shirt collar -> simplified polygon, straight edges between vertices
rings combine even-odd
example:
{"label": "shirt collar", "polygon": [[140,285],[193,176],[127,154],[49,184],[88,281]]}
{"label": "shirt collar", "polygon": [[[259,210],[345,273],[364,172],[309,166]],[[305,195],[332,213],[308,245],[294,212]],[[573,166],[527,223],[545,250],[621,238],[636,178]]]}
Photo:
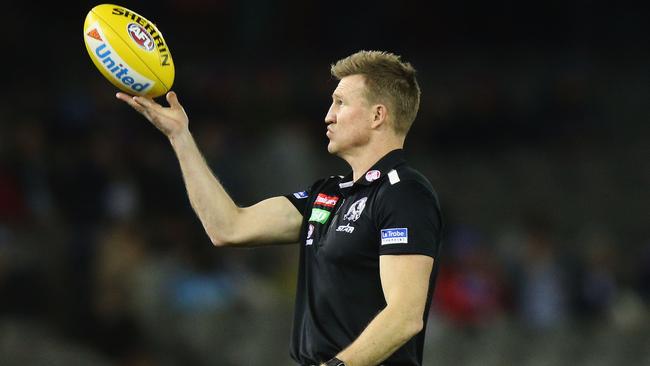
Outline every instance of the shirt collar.
{"label": "shirt collar", "polygon": [[342,177],[339,184],[339,188],[346,191],[352,189],[353,186],[361,185],[368,186],[380,180],[386,176],[388,172],[405,161],[404,152],[402,149],[395,149],[385,155],[380,159],[362,176],[356,181],[352,183],[353,172],[348,173],[346,176]]}

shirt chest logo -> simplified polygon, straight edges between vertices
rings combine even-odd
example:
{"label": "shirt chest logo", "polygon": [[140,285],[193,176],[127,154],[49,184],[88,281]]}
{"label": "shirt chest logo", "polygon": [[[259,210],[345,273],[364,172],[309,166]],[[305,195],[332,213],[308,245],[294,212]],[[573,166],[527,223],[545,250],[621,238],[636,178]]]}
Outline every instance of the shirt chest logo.
{"label": "shirt chest logo", "polygon": [[351,227],[349,223],[345,225],[341,225],[337,227],[336,232],[341,232],[350,233],[350,234],[354,231],[355,227],[352,226]]}
{"label": "shirt chest logo", "polygon": [[364,209],[366,205],[367,197],[363,197],[352,204],[343,218],[345,220],[354,222],[357,221]]}
{"label": "shirt chest logo", "polygon": [[313,207],[312,210],[311,215],[308,221],[311,222],[315,222],[323,224],[325,224],[329,218],[331,213],[329,211],[322,209],[317,208]]}
{"label": "shirt chest logo", "polygon": [[329,196],[322,193],[319,193],[314,203],[316,205],[318,205],[326,207],[334,207],[338,201],[339,197],[335,196]]}
{"label": "shirt chest logo", "polygon": [[315,228],[313,224],[309,224],[307,237],[305,245],[311,245],[313,244],[313,240],[312,236]]}
{"label": "shirt chest logo", "polygon": [[330,196],[323,193],[319,193],[316,198],[313,205],[310,217],[308,221],[311,222],[316,222],[322,224],[326,223],[330,217],[331,213],[330,209],[334,208],[340,197],[334,196]]}
{"label": "shirt chest logo", "polygon": [[372,182],[376,180],[381,176],[381,172],[378,170],[371,170],[366,173],[365,178],[368,182]]}

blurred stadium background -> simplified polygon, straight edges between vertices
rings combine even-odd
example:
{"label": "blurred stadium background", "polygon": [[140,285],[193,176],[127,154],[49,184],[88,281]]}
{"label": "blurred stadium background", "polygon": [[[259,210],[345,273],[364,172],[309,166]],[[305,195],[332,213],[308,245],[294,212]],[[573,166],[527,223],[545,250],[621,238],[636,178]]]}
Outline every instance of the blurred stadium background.
{"label": "blurred stadium background", "polygon": [[[323,175],[346,172],[347,166],[327,154],[323,120],[335,82],[329,75],[329,63],[360,49],[382,49],[401,54],[418,69],[423,95],[421,110],[406,145],[410,161],[428,175],[441,199],[447,225],[437,289],[429,323],[425,365],[650,365],[650,235],[648,210],[650,179],[649,117],[650,85],[647,13],[640,8],[594,4],[588,1],[542,2],[455,2],[451,5],[381,0],[366,3],[255,0],[243,1],[166,0],[119,3],[155,21],[166,36],[177,66],[175,89],[190,116],[192,130],[210,165],[239,204],[247,205],[266,197],[296,191]],[[244,250],[214,250],[190,208],[175,158],[165,138],[142,118],[113,97],[114,90],[93,66],[82,44],[82,22],[94,2],[64,2],[47,5],[13,2],[5,5],[0,39],[4,55],[0,104],[0,365],[289,365],[288,344],[298,249],[294,246]]]}

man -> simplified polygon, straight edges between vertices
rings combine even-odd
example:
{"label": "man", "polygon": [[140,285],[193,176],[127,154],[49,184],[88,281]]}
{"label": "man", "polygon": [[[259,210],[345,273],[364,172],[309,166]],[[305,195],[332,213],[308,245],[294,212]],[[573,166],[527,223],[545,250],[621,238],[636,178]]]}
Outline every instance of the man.
{"label": "man", "polygon": [[236,246],[300,242],[300,265],[291,348],[291,357],[301,365],[421,365],[425,326],[437,270],[432,270],[439,246],[441,226],[439,205],[429,182],[404,162],[402,149],[407,132],[415,118],[419,106],[420,92],[412,66],[391,53],[372,51],[361,51],[337,62],[330,71],[340,81],[332,96],[332,103],[326,116],[328,151],[344,159],[353,169],[346,177],[335,176],[319,180],[304,191],[265,200],[249,207],[237,207],[207,166],[189,131],[187,117],[174,92],[167,93],[168,109],[149,99],[118,93],[117,97],[141,113],[168,137],[179,161],[190,201],[214,246]]}

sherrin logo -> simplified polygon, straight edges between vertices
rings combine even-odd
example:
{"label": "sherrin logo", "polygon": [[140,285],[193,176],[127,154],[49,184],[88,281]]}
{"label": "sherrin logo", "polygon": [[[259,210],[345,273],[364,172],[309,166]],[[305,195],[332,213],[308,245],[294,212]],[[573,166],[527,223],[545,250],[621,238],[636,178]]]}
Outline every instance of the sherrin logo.
{"label": "sherrin logo", "polygon": [[139,25],[142,26],[145,31],[151,38],[157,47],[160,60],[160,65],[164,67],[171,65],[171,59],[169,51],[162,36],[153,24],[148,21],[137,14],[134,13],[125,8],[119,7],[113,7],[111,14],[115,16],[122,16],[130,19]]}
{"label": "sherrin logo", "polygon": [[153,39],[149,33],[141,25],[134,23],[130,23],[127,27],[127,31],[132,40],[141,48],[149,52],[153,51],[155,44]]}

